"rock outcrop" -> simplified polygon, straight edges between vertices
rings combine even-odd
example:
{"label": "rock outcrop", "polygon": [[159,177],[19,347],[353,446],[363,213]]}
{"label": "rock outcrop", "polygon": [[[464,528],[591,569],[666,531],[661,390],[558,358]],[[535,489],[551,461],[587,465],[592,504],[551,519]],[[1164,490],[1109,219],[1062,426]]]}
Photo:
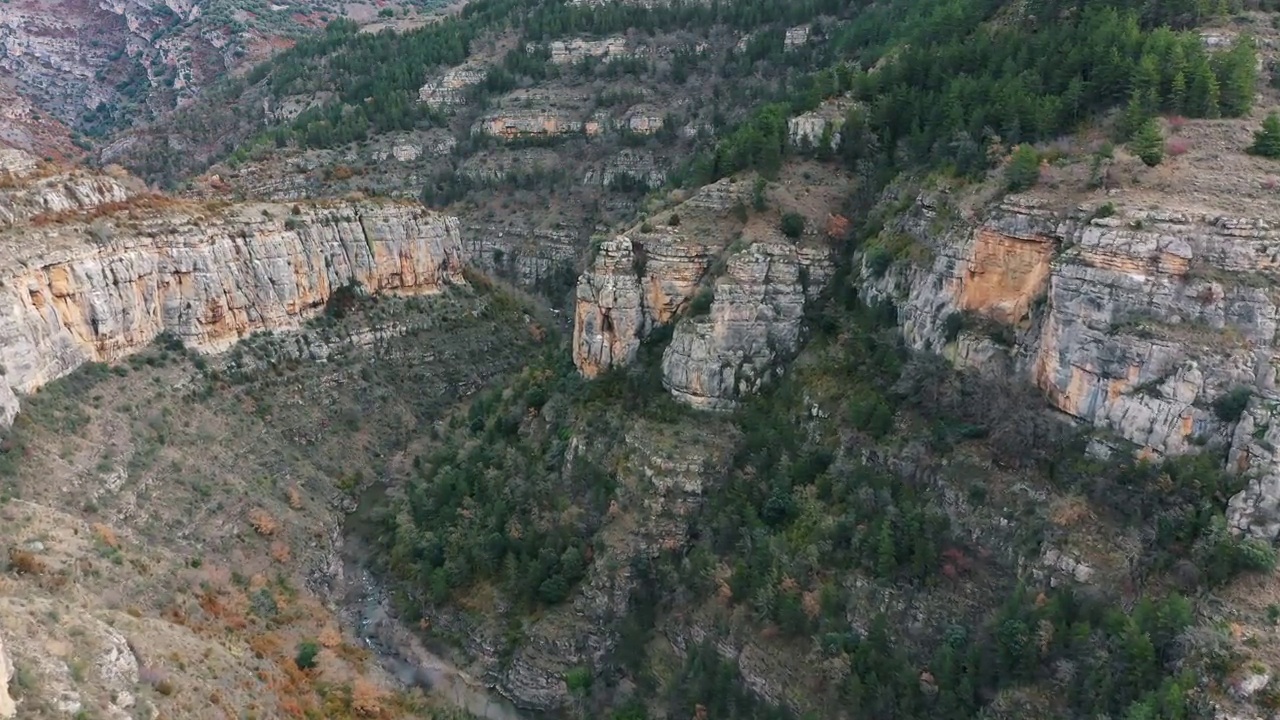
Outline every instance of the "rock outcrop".
{"label": "rock outcrop", "polygon": [[806,295],[823,286],[830,272],[830,260],[825,252],[801,249],[780,239],[754,244],[729,260],[726,274],[715,281],[713,299],[707,316],[685,319],[677,324],[672,340],[662,358],[663,384],[676,399],[696,408],[711,410],[733,409],[739,398],[755,392],[772,374],[777,363],[797,351]]}
{"label": "rock outcrop", "polygon": [[425,293],[463,282],[458,221],[408,204],[360,202],[303,208],[274,205],[228,206],[186,204],[150,197],[90,220],[96,212],[76,214],[40,225],[19,225],[0,232],[0,360],[4,370],[0,390],[0,420],[10,423],[17,409],[14,393],[27,393],[87,362],[116,360],[143,347],[161,333],[171,333],[196,349],[223,350],[252,332],[293,328],[320,310],[336,290],[354,281],[370,292]]}
{"label": "rock outcrop", "polygon": [[14,676],[15,670],[12,662],[6,653],[2,636],[0,639],[0,718],[16,718],[17,710],[16,704],[9,691],[9,684]]}
{"label": "rock outcrop", "polygon": [[[1274,346],[1280,303],[1272,291],[1280,264],[1280,234],[1269,221],[1186,214],[1123,211],[1101,217],[1084,208],[1055,212],[1045,203],[1011,200],[994,207],[982,221],[964,220],[940,198],[921,198],[916,212],[892,231],[923,249],[868,285],[869,296],[897,301],[904,336],[911,346],[944,352],[962,364],[1001,364],[1037,383],[1055,408],[1132,443],[1142,452],[1155,455],[1190,452],[1213,437],[1230,444],[1233,468],[1255,476],[1248,490],[1233,500],[1228,516],[1235,527],[1273,540],[1280,531],[1280,462],[1268,437],[1276,399]],[[1219,402],[1232,393],[1257,396],[1239,423]],[[1004,329],[997,337],[980,337],[994,327]]]}
{"label": "rock outcrop", "polygon": [[[637,359],[643,343],[659,327],[673,325],[671,339],[660,358],[663,385],[677,401],[705,410],[730,410],[774,375],[780,363],[799,350],[805,304],[825,287],[834,269],[831,247],[809,236],[793,240],[782,237],[775,220],[751,219],[743,202],[752,183],[726,179],[704,187],[669,213],[647,221],[623,235],[597,241],[594,261],[579,278],[575,298],[573,358],[581,374],[593,378],[609,368],[629,365]],[[844,227],[831,216],[832,228]]]}
{"label": "rock outcrop", "polygon": [[629,364],[635,359],[642,341],[656,327],[670,322],[693,297],[707,272],[723,246],[693,238],[675,228],[664,227],[638,233],[635,238],[620,236],[601,242],[593,265],[580,277],[577,287],[574,335],[575,362],[584,376],[593,377],[611,366]]}
{"label": "rock outcrop", "polygon": [[825,141],[828,149],[834,151],[840,147],[842,140],[841,130],[848,112],[855,104],[847,98],[834,98],[825,101],[813,110],[788,118],[788,139],[793,146],[803,149],[820,147]]}
{"label": "rock outcrop", "polygon": [[443,109],[451,109],[466,104],[468,89],[484,81],[487,71],[485,65],[475,64],[468,64],[450,69],[440,76],[428,80],[419,90],[419,101]]}
{"label": "rock outcrop", "polygon": [[0,230],[39,215],[72,212],[126,201],[145,188],[137,181],[120,172],[114,175],[62,170],[37,163],[33,157],[22,151],[0,148]]}
{"label": "rock outcrop", "polygon": [[[610,60],[630,57],[632,53],[628,52],[626,38],[621,36],[615,36],[600,40],[590,40],[577,38],[566,41],[554,41],[549,44],[550,60],[556,64],[570,64],[589,57]],[[536,50],[536,45],[531,44],[527,49],[531,52]]]}

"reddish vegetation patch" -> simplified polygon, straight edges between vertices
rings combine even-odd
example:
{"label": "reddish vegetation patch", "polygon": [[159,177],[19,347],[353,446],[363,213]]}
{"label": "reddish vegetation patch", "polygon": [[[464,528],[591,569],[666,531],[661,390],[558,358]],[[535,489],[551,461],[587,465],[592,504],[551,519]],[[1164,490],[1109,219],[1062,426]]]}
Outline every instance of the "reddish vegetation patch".
{"label": "reddish vegetation patch", "polygon": [[848,233],[851,224],[847,217],[839,214],[829,215],[825,230],[825,234],[831,238],[842,238]]}
{"label": "reddish vegetation patch", "polygon": [[[267,36],[265,40],[268,46],[273,50],[278,51],[290,49],[296,44],[295,40],[290,38],[278,36]],[[293,16],[299,19],[299,23],[307,20],[306,16],[298,15]]]}

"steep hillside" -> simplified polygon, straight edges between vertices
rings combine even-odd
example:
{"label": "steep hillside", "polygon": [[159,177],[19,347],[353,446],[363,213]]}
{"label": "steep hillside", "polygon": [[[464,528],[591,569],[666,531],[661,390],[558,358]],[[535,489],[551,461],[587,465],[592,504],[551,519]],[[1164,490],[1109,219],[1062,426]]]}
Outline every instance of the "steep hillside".
{"label": "steep hillside", "polygon": [[206,87],[266,59],[337,17],[377,28],[395,24],[418,25],[436,18],[435,3],[347,3],[299,2],[269,3],[208,0],[149,3],[132,1],[96,3],[79,0],[15,0],[0,6],[0,97],[6,97],[6,112],[0,115],[0,139],[13,147],[44,155],[80,154],[106,138],[159,118],[192,101]]}
{"label": "steep hillside", "polygon": [[489,283],[468,284],[459,260],[457,222],[402,203],[357,202],[296,205],[195,203],[148,195],[134,178],[61,169],[9,151],[0,211],[7,263],[4,379],[7,430],[0,455],[0,540],[5,567],[0,576],[0,716],[30,718],[99,717],[455,717],[453,708],[409,689],[437,684],[485,698],[466,676],[400,636],[381,608],[386,598],[343,550],[342,523],[361,486],[443,409],[518,366],[548,335],[534,309]]}
{"label": "steep hillside", "polygon": [[1280,144],[1273,12],[1230,4],[979,0],[899,2],[574,3],[483,0],[434,25],[377,36],[340,21],[103,153],[180,194],[156,195],[122,170],[72,170],[11,153],[0,194],[0,245],[9,256],[0,321],[7,433],[0,443],[0,542],[7,554],[0,664],[20,713],[221,717],[221,707],[265,717],[442,713],[439,703],[494,720],[540,715],[571,718],[1255,718],[1280,707],[1276,546],[1280,517],[1273,432],[1274,230]]}

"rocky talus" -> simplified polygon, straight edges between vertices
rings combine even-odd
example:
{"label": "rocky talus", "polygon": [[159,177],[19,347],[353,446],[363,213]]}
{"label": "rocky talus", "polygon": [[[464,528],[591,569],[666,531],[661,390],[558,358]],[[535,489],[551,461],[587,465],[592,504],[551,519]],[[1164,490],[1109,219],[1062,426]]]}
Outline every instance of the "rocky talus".
{"label": "rocky talus", "polygon": [[[147,196],[121,206],[106,195],[93,200],[64,198],[70,208],[98,206],[89,213],[64,213],[40,223],[20,223],[0,231],[0,363],[5,368],[0,390],[0,418],[9,423],[18,409],[15,393],[27,393],[89,361],[111,361],[132,353],[167,331],[197,349],[217,351],[256,331],[291,329],[322,309],[334,292],[354,281],[368,292],[425,293],[463,282],[458,221],[409,204],[357,202],[317,206],[188,204]],[[0,216],[13,213],[12,206],[0,205]]]}
{"label": "rocky talus", "polygon": [[[1280,533],[1280,460],[1270,437],[1277,408],[1275,341],[1280,302],[1274,291],[1280,259],[1280,233],[1269,219],[1115,209],[1057,208],[1040,201],[1010,199],[990,209],[983,218],[963,218],[940,197],[920,197],[915,210],[894,229],[896,246],[912,245],[910,256],[877,279],[869,266],[868,295],[895,301],[907,343],[942,352],[959,364],[1022,374],[1040,387],[1053,407],[1086,423],[1106,429],[1150,456],[1190,452],[1215,439],[1229,445],[1231,466],[1254,477],[1248,489],[1233,500],[1228,515],[1235,528],[1272,540]],[[1238,423],[1231,404],[1253,395]]]}

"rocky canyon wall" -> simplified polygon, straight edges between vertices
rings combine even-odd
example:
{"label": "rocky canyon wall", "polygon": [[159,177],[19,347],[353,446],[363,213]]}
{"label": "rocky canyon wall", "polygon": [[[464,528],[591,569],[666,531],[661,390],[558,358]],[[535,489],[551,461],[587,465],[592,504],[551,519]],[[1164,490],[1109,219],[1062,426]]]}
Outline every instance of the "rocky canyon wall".
{"label": "rocky canyon wall", "polygon": [[[1105,431],[1150,456],[1193,452],[1210,443],[1226,444],[1233,468],[1253,476],[1248,490],[1233,500],[1228,516],[1236,529],[1274,540],[1280,532],[1280,460],[1269,437],[1277,408],[1275,341],[1280,299],[1275,290],[1280,252],[1280,233],[1269,220],[1106,207],[1057,210],[1044,202],[1010,199],[991,207],[979,218],[961,218],[941,196],[922,196],[894,230],[923,250],[911,254],[918,261],[896,263],[879,277],[871,266],[864,267],[868,297],[892,300],[898,307],[904,337],[913,347],[941,352],[957,363],[988,371],[1018,373],[1037,384],[1053,408]],[[1251,396],[1238,423],[1227,400]]]}
{"label": "rocky canyon wall", "polygon": [[108,196],[101,205],[87,198],[53,205],[91,210],[38,215],[0,230],[0,420],[11,423],[18,406],[15,394],[27,393],[89,361],[111,361],[131,354],[167,331],[197,349],[220,351],[255,331],[289,329],[318,312],[337,289],[354,281],[371,293],[428,293],[463,281],[458,220],[426,211],[416,204],[373,202],[337,202],[316,206],[200,204],[179,203],[148,195],[118,204]]}
{"label": "rocky canyon wall", "polygon": [[[812,237],[786,239],[772,223],[734,219],[733,212],[745,199],[751,183],[723,180],[703,188],[671,213],[598,243],[593,262],[579,279],[576,294],[573,345],[574,360],[583,376],[594,377],[609,368],[633,363],[645,339],[659,327],[672,325],[673,335],[661,358],[662,382],[674,398],[693,407],[711,410],[732,410],[741,398],[758,390],[781,362],[798,349],[805,302],[822,289],[834,268],[829,245]],[[673,225],[670,217],[683,218]]]}

